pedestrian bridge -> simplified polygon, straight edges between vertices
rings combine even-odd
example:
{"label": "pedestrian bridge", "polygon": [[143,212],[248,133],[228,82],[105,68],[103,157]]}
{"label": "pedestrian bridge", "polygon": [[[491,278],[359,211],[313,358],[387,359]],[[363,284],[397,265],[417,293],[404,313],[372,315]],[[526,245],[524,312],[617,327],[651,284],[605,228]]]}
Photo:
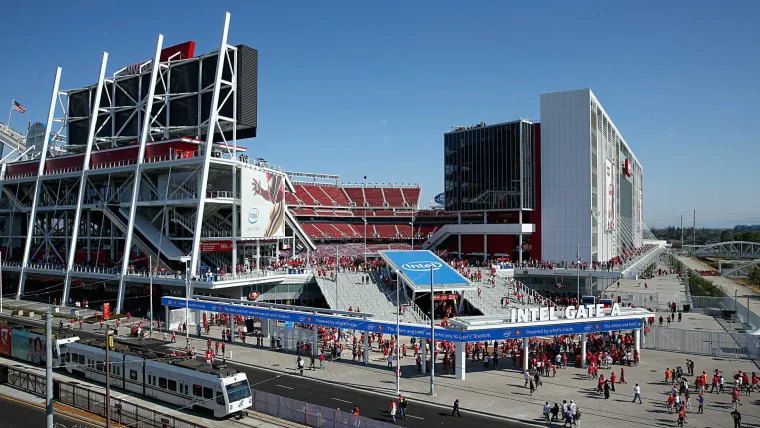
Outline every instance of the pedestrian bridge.
{"label": "pedestrian bridge", "polygon": [[760,243],[741,241],[729,241],[712,244],[695,246],[685,246],[689,251],[689,255],[693,257],[711,257],[720,258],[743,259],[760,259]]}

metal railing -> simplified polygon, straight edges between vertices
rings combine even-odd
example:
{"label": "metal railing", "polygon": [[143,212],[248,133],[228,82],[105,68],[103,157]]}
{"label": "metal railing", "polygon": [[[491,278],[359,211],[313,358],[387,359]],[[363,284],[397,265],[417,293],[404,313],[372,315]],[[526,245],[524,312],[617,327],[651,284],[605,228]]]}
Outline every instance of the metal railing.
{"label": "metal railing", "polygon": [[252,390],[254,401],[253,409],[258,412],[297,423],[312,427],[327,428],[386,428],[397,427],[397,425],[360,416],[355,416],[351,413],[351,409],[339,410],[325,407],[283,397],[268,393]]}
{"label": "metal railing", "polygon": [[648,349],[704,355],[715,357],[750,359],[757,359],[760,355],[760,344],[757,336],[746,333],[732,333],[717,331],[685,330],[681,329],[661,327],[654,325],[645,328],[644,347]]}
{"label": "metal railing", "polygon": [[[145,407],[111,396],[110,403],[112,420],[126,427],[145,428],[204,428],[204,425],[198,424]],[[54,400],[78,409],[100,416],[105,417],[106,404],[105,393],[84,388],[75,384],[54,379],[53,390]],[[39,374],[5,365],[0,365],[0,384],[4,384],[37,396],[46,397],[46,380],[44,374]]]}

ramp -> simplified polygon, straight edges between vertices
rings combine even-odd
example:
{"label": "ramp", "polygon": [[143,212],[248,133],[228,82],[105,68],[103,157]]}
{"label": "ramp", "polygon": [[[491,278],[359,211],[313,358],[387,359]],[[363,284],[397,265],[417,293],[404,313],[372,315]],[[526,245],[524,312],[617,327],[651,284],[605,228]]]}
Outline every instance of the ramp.
{"label": "ramp", "polygon": [[[181,257],[186,255],[166,237],[161,238],[161,231],[157,228],[146,218],[139,213],[135,213],[134,226],[139,233],[155,247],[159,249],[162,255],[170,260],[179,261]],[[129,212],[121,207],[120,212],[124,218],[129,218]],[[160,249],[158,243],[160,242]]]}
{"label": "ramp", "polygon": [[394,270],[398,270],[407,285],[416,292],[425,292],[430,290],[432,283],[434,291],[459,291],[474,290],[475,288],[469,281],[431,251],[424,250],[402,251],[387,250],[378,252],[382,259]]}

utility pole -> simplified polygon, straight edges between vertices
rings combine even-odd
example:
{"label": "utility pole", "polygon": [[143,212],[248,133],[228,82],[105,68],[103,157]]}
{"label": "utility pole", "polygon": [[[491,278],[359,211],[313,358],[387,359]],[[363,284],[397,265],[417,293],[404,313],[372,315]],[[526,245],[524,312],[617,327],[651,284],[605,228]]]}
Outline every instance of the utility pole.
{"label": "utility pole", "polygon": [[693,250],[694,250],[696,239],[696,210],[694,210],[693,217],[693,231],[692,246]]}
{"label": "utility pole", "polygon": [[[435,382],[434,378],[435,358],[435,334],[434,311],[434,272],[432,264],[430,270],[430,288],[431,294],[430,298],[431,302],[431,314],[430,318],[431,322],[431,335],[430,358],[431,363],[430,368],[430,395],[433,396],[435,395]],[[425,364],[424,360],[422,363]]]}
{"label": "utility pole", "polygon": [[576,255],[577,259],[576,263],[577,283],[577,305],[580,306],[581,304],[580,280],[580,269],[581,257],[580,252],[579,243],[577,243],[577,248]]}
{"label": "utility pole", "polygon": [[149,317],[150,333],[150,338],[152,338],[153,328],[153,319],[154,315],[153,310],[153,272],[152,257],[153,256],[149,255],[149,285],[150,313]]}
{"label": "utility pole", "polygon": [[53,366],[52,339],[51,337],[52,333],[52,314],[48,311],[45,315],[46,343],[46,428],[53,428],[54,424],[53,417],[54,413],[53,406],[53,374],[52,370]]}
{"label": "utility pole", "polygon": [[680,223],[681,241],[681,245],[683,249],[684,242],[684,238],[683,221],[683,215],[681,215],[680,218]]}
{"label": "utility pole", "polygon": [[401,272],[400,270],[396,270],[397,280],[396,301],[397,299],[396,322],[396,341],[395,339],[396,347],[397,360],[396,375],[396,395],[400,395],[400,343],[399,345],[400,337],[400,309],[401,311],[400,298]]}
{"label": "utility pole", "polygon": [[110,428],[111,415],[110,396],[110,373],[109,352],[111,345],[111,330],[107,327],[106,333],[105,360],[105,373],[106,381],[105,379],[106,387],[105,420],[106,428]]}
{"label": "utility pole", "polygon": [[336,251],[335,272],[335,303],[336,307],[333,309],[338,310],[339,310],[339,306],[338,297],[339,294],[338,289],[338,273],[340,264],[339,261],[339,252],[337,247],[336,246]]}

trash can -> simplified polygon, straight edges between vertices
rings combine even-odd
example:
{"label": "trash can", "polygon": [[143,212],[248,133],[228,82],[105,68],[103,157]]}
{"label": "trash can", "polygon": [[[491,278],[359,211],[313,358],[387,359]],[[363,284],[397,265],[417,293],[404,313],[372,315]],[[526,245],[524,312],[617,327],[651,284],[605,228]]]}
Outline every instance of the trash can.
{"label": "trash can", "polygon": [[690,304],[684,304],[683,307],[683,312],[690,312]]}

